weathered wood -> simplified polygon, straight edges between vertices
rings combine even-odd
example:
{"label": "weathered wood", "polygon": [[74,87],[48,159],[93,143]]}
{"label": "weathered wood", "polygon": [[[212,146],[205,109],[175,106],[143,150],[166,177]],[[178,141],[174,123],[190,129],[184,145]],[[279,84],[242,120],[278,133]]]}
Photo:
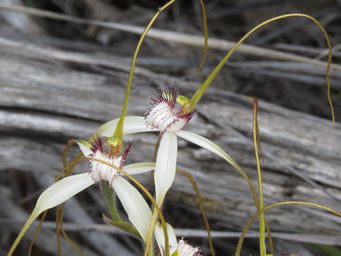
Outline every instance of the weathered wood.
{"label": "weathered wood", "polygon": [[[88,138],[102,122],[119,117],[129,66],[121,63],[120,58],[104,53],[78,53],[55,49],[41,45],[37,46],[21,39],[0,38],[0,67],[2,71],[0,75],[0,145],[7,150],[0,151],[1,172],[11,169],[33,172],[50,172],[54,175],[61,167],[62,146],[70,138]],[[338,122],[333,129],[330,121],[286,109],[264,102],[260,102],[259,124],[263,151],[265,158],[263,163],[265,202],[270,203],[289,200],[304,200],[321,203],[340,210],[340,203],[335,198],[341,199],[341,126]],[[178,163],[193,174],[198,181],[210,218],[229,228],[241,228],[255,208],[245,182],[222,160],[203,149],[198,148],[180,139],[179,148]],[[226,92],[213,85],[204,97],[199,107],[199,113],[185,129],[205,136],[218,144],[240,163],[256,183],[256,174],[251,135],[252,114],[250,100],[246,97]],[[322,214],[316,210],[293,207],[276,209],[267,212],[267,218],[273,230],[277,231],[328,234],[340,234],[341,220],[328,214]],[[177,86],[184,95],[190,96],[199,85],[166,75],[158,75],[139,67],[134,78],[134,84],[128,110],[130,115],[142,115],[157,87]],[[195,211],[192,188],[185,179],[177,175],[174,186],[168,195],[169,203],[178,204]],[[137,140],[129,161],[152,160],[157,135],[147,134],[136,135]]]}
{"label": "weathered wood", "polygon": [[[0,194],[1,204],[2,208],[6,209],[6,211],[1,211],[0,214],[1,217],[6,217],[7,219],[15,217],[20,220],[25,220],[28,218],[28,214],[11,198],[10,193],[8,189],[1,186],[0,189]],[[57,251],[56,240],[56,236],[54,232],[49,230],[42,230],[42,231],[36,243],[39,247],[44,249],[47,252],[51,254],[55,253]],[[70,255],[74,253],[66,242],[66,241],[62,240],[61,242],[63,249],[62,255]],[[89,256],[99,255],[84,247],[82,248],[84,255]],[[17,225],[9,227],[16,233],[19,233],[22,227],[22,223],[21,225]],[[31,228],[25,238],[34,236],[35,229]],[[9,228],[5,225],[0,226],[1,232]],[[24,255],[26,255],[27,251],[26,249],[21,252]],[[8,250],[8,248],[4,248],[2,244],[1,249]],[[19,254],[20,253],[19,249],[15,252]],[[2,255],[6,255],[7,251],[3,253],[5,254]],[[14,241],[9,241],[7,242],[11,243]]]}

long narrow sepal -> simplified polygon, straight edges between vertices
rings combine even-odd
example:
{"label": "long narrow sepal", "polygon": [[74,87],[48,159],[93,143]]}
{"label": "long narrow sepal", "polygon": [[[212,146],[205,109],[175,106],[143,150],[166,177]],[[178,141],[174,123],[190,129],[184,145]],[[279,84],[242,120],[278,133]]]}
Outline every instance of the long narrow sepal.
{"label": "long narrow sepal", "polygon": [[185,131],[180,130],[180,131],[175,132],[176,135],[190,142],[206,149],[216,154],[224,159],[228,162],[234,167],[235,167],[238,171],[239,167],[235,160],[230,156],[219,146],[213,142],[206,138],[197,134],[191,132]]}
{"label": "long narrow sepal", "polygon": [[331,92],[330,75],[332,60],[332,46],[327,32],[323,26],[318,20],[311,16],[306,14],[298,13],[290,13],[277,16],[269,19],[257,25],[250,30],[237,42],[233,46],[215,68],[192,97],[190,101],[190,110],[194,109],[201,98],[207,89],[211,84],[221,69],[229,59],[234,52],[242,45],[242,43],[258,30],[269,24],[277,21],[294,17],[302,17],[311,21],[317,25],[323,34],[328,46],[328,60],[326,70],[326,75],[327,97],[331,113],[333,127],[335,122],[335,116],[334,109],[331,97]]}
{"label": "long narrow sepal", "polygon": [[[146,126],[144,117],[140,116],[127,116],[124,123],[123,132],[126,136],[128,134],[139,133],[144,132],[157,131],[156,129],[152,129]],[[104,124],[99,128],[98,133],[105,137],[112,137],[115,131],[119,119],[114,119]]]}
{"label": "long narrow sepal", "polygon": [[35,210],[42,212],[46,210],[54,207],[66,201],[78,193],[82,191],[88,187],[94,184],[95,182],[87,172],[82,174],[74,175],[64,178],[57,182],[52,185],[43,192],[38,199]]}
{"label": "long narrow sepal", "polygon": [[132,224],[133,224],[140,234],[144,241],[146,241],[147,236],[152,215],[149,207],[147,203],[138,190],[122,177],[120,176],[113,182],[112,186],[128,216],[128,218]]}
{"label": "long narrow sepal", "polygon": [[158,150],[154,176],[155,182],[156,196],[156,200],[159,205],[161,205],[165,195],[173,183],[176,172],[177,147],[177,138],[175,134],[170,132],[167,132],[162,136]]}
{"label": "long narrow sepal", "polygon": [[149,171],[155,170],[155,163],[151,162],[139,162],[141,163],[136,163],[124,166],[123,169],[126,172],[131,175],[144,174],[142,173],[151,172]]}
{"label": "long narrow sepal", "polygon": [[245,180],[247,182],[252,194],[253,198],[255,200],[256,206],[258,203],[258,197],[255,189],[250,179],[245,172],[231,156],[226,153],[223,149],[216,144],[204,137],[197,134],[186,131],[178,131],[177,130],[176,135],[190,142],[206,149],[216,154],[221,157],[229,163]]}
{"label": "long narrow sepal", "polygon": [[75,175],[67,177],[53,184],[42,193],[38,199],[35,207],[32,213],[26,222],[24,226],[13,244],[7,256],[11,256],[22,238],[25,234],[33,222],[41,213],[62,203],[66,201],[73,196],[78,193],[95,183],[95,182],[88,173],[82,173],[84,174]]}

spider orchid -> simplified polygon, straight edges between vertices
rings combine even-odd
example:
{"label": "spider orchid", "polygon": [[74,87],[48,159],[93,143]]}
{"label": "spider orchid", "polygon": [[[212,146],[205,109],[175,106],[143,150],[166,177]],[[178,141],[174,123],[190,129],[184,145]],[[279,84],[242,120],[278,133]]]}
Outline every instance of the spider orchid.
{"label": "spider orchid", "polygon": [[[169,239],[169,243],[170,255],[175,256],[202,256],[202,254],[201,250],[197,247],[193,247],[186,242],[183,238],[178,241],[177,240],[175,233],[171,225],[167,223],[167,231]],[[164,234],[162,228],[160,224],[155,225],[155,231],[154,235],[156,239],[159,249],[159,254],[160,256],[164,256],[165,254],[165,243]]]}
{"label": "spider orchid", "polygon": [[108,139],[108,154],[104,141],[100,136],[95,136],[91,144],[86,141],[78,140],[77,143],[84,156],[98,160],[99,161],[90,160],[88,172],[69,176],[64,178],[48,187],[40,196],[32,213],[9,251],[8,256],[11,256],[19,242],[35,219],[43,212],[49,209],[57,206],[63,203],[78,193],[84,190],[90,186],[102,180],[108,181],[110,186],[112,187],[123,206],[127,214],[130,221],[139,233],[143,240],[146,240],[150,220],[152,215],[148,205],[138,190],[127,181],[122,174],[117,169],[104,164],[104,162],[121,169],[130,175],[145,173],[154,169],[154,165],[146,163],[140,163],[125,165],[125,161],[132,145],[131,143],[120,156],[119,151],[113,142]]}
{"label": "spider orchid", "polygon": [[[127,116],[124,125],[125,134],[145,132],[159,132],[161,136],[156,162],[154,180],[155,178],[156,199],[157,203],[161,205],[167,192],[171,186],[174,180],[176,172],[176,164],[178,147],[177,144],[177,136],[206,149],[216,154],[224,159],[234,166],[237,166],[236,162],[223,150],[217,145],[211,141],[197,134],[182,130],[191,119],[197,111],[196,108],[189,110],[189,100],[184,96],[178,96],[177,89],[173,88],[166,91],[158,90],[158,94],[151,99],[151,103],[144,116]],[[115,119],[106,123],[98,129],[103,136],[111,137],[114,133],[119,119]]]}
{"label": "spider orchid", "polygon": [[[142,43],[148,31],[159,13],[168,7],[172,2],[171,0],[155,15],[142,34],[134,54],[130,71],[124,102],[120,119],[111,121],[101,127],[109,138],[113,135],[122,141],[123,136],[123,127],[125,127],[125,122],[134,123],[134,127],[138,132],[147,131],[159,131],[162,136],[159,147],[154,178],[156,190],[156,201],[161,205],[168,190],[171,186],[175,176],[176,168],[177,146],[177,136],[207,149],[220,156],[232,165],[248,182],[252,186],[248,178],[235,161],[229,156],[217,145],[205,138],[194,133],[187,132],[182,130],[196,112],[196,106],[217,75],[232,55],[242,44],[246,39],[258,30],[269,24],[279,20],[295,17],[302,17],[313,22],[319,27],[323,34],[328,45],[328,60],[326,72],[327,92],[327,96],[332,116],[333,125],[335,121],[333,103],[332,105],[330,80],[329,76],[332,57],[332,47],[327,33],[323,26],[314,18],[306,14],[296,13],[285,14],[271,18],[263,22],[256,26],[243,36],[227,53],[190,99],[183,96],[177,97],[177,93],[175,89],[168,91],[159,91],[159,95],[153,98],[150,108],[146,111],[146,125],[142,125],[143,117],[126,117],[127,108],[137,56]],[[203,11],[204,21],[206,15],[203,7]]]}

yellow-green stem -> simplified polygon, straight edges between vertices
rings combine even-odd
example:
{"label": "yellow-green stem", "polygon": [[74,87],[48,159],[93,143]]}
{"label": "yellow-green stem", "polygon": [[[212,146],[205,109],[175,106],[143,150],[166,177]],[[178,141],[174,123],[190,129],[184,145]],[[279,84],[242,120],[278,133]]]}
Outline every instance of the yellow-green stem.
{"label": "yellow-green stem", "polygon": [[260,145],[258,144],[259,140],[258,127],[257,115],[258,109],[258,105],[257,100],[254,100],[253,107],[253,141],[256,160],[257,168],[258,183],[259,195],[259,205],[260,221],[259,234],[259,238],[260,252],[261,256],[266,256],[265,232],[265,219],[264,212],[262,211],[264,204],[263,196],[262,181],[262,174],[260,164],[259,151]]}
{"label": "yellow-green stem", "polygon": [[151,27],[154,23],[158,16],[166,9],[176,1],[177,0],[171,0],[161,7],[153,17],[142,33],[137,45],[133,56],[129,73],[128,81],[127,85],[121,114],[120,119],[117,125],[114,134],[115,138],[116,137],[121,141],[123,141],[123,126],[126,114],[129,97],[131,90],[133,77],[137,59],[143,41]]}
{"label": "yellow-green stem", "polygon": [[216,67],[193,96],[190,101],[190,110],[193,110],[207,89],[211,84],[218,73],[231,56],[247,38],[259,29],[268,24],[280,20],[295,17],[303,17],[308,19],[312,21],[319,27],[323,34],[327,43],[328,47],[328,61],[326,70],[327,96],[329,105],[331,112],[333,125],[335,120],[334,110],[331,97],[331,91],[330,80],[329,76],[332,59],[332,47],[327,33],[323,26],[319,23],[316,19],[309,15],[298,13],[293,13],[291,14],[287,14],[278,16],[267,20],[258,25],[252,29],[241,38],[231,49],[219,63]]}
{"label": "yellow-green stem", "polygon": [[11,247],[7,255],[8,256],[12,256],[12,255],[14,251],[25,234],[28,229],[28,228],[39,215],[35,214],[33,215],[31,215],[27,220],[24,226],[24,227],[28,227],[22,229],[19,234],[16,238]]}
{"label": "yellow-green stem", "polygon": [[208,35],[207,18],[206,8],[205,5],[204,0],[200,0],[200,3],[202,15],[203,30],[204,40],[204,45],[203,52],[200,63],[198,67],[199,72],[203,67],[205,63],[207,57],[208,51]]}
{"label": "yellow-green stem", "polygon": [[207,233],[209,246],[210,248],[211,256],[215,256],[215,252],[213,243],[211,235],[211,231],[204,206],[202,197],[198,186],[197,183],[192,175],[188,172],[180,168],[177,168],[177,172],[181,174],[187,178],[190,182],[192,185],[194,192],[195,190],[198,205],[202,216],[203,220]]}
{"label": "yellow-green stem", "polygon": [[[147,197],[151,202],[154,207],[154,213],[156,210],[156,216],[161,219],[160,220],[163,228],[165,239],[165,252],[166,256],[169,256],[169,242],[166,224],[164,217],[161,210],[161,206],[160,208],[159,205],[162,205],[155,201],[155,200],[146,188],[138,181],[133,177],[120,168],[117,168],[116,166],[109,164],[104,161],[103,161],[89,157],[86,157],[81,160],[96,161],[105,164],[115,169],[120,172],[125,176],[129,178]],[[148,237],[147,240],[146,247],[146,251],[147,251],[151,250],[148,247]],[[146,256],[149,253],[145,253]],[[154,228],[151,230],[154,231]],[[154,225],[155,227],[155,222]]]}
{"label": "yellow-green stem", "polygon": [[[146,196],[151,202],[158,214],[163,230],[165,238],[165,246],[166,244],[165,252],[166,256],[169,256],[169,242],[166,224],[164,217],[158,205],[151,194],[149,192],[142,184],[133,177],[120,168],[101,160],[90,157],[82,157],[81,159],[77,159],[68,165],[63,168],[62,172],[69,169],[74,167],[77,164],[84,161],[93,161],[101,163],[115,169],[126,177],[134,183]],[[37,207],[32,213],[26,222],[23,228],[12,245],[7,256],[11,256],[22,238],[29,228],[35,219],[41,214],[42,210]]]}
{"label": "yellow-green stem", "polygon": [[[266,211],[275,207],[283,206],[288,205],[300,205],[314,208],[321,209],[330,213],[336,216],[341,217],[341,212],[339,212],[329,207],[320,204],[308,202],[298,201],[284,201],[286,202],[281,202],[272,204],[267,206],[262,209],[261,213],[263,213]],[[242,249],[244,239],[247,232],[249,228],[258,217],[260,213],[258,210],[257,212],[252,215],[247,222],[245,226],[239,239],[236,251],[235,256],[240,256]]]}
{"label": "yellow-green stem", "polygon": [[[153,25],[158,16],[177,0],[171,0],[158,9],[157,13],[154,15],[142,33],[135,50],[132,60],[129,73],[127,85],[125,93],[124,101],[122,106],[122,110],[120,118],[115,130],[114,135],[117,138],[122,142],[123,140],[123,127],[127,109],[129,97],[131,92],[132,83],[137,59],[140,49],[145,38],[148,32]],[[199,66],[199,71],[203,66],[207,57],[208,49],[208,38],[207,17],[206,10],[204,0],[200,0],[201,9],[202,13],[203,21],[204,46],[203,54]]]}
{"label": "yellow-green stem", "polygon": [[47,213],[47,211],[45,211],[42,216],[39,222],[39,224],[35,232],[34,231],[34,235],[29,247],[28,256],[31,256],[32,254],[33,247],[38,238],[41,231],[42,225],[46,217]]}
{"label": "yellow-green stem", "polygon": [[152,215],[152,216],[148,233],[146,241],[146,250],[144,256],[148,255],[147,254],[147,252],[151,252],[149,251],[153,250],[153,236],[155,227],[158,217],[158,212],[154,208]]}
{"label": "yellow-green stem", "polygon": [[[246,173],[238,163],[232,158],[227,155],[222,157],[244,178],[247,183],[250,190],[257,209],[259,209],[259,202],[256,190],[251,180]],[[271,233],[270,229],[268,225],[266,225],[270,247],[271,251],[275,251],[273,249],[272,237],[271,239]]]}

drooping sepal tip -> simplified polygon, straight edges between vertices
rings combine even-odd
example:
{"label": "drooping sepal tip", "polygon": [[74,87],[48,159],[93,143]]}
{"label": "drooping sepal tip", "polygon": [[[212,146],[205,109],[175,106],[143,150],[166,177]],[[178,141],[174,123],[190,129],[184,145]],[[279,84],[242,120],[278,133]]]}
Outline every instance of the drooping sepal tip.
{"label": "drooping sepal tip", "polygon": [[330,72],[332,60],[332,46],[327,32],[323,26],[318,20],[311,16],[306,14],[298,13],[290,13],[288,14],[280,15],[269,19],[259,24],[253,28],[242,37],[227,53],[224,57],[215,68],[208,77],[202,84],[192,97],[190,101],[190,105],[189,110],[193,110],[207,89],[211,84],[221,69],[229,59],[234,52],[241,46],[244,41],[257,31],[263,27],[271,23],[281,20],[294,17],[302,17],[307,19],[315,23],[319,28],[322,32],[327,43],[328,47],[328,60],[326,73],[327,89],[328,103],[329,101],[333,128],[335,124],[335,116],[334,109],[330,93],[331,89],[329,74]]}

